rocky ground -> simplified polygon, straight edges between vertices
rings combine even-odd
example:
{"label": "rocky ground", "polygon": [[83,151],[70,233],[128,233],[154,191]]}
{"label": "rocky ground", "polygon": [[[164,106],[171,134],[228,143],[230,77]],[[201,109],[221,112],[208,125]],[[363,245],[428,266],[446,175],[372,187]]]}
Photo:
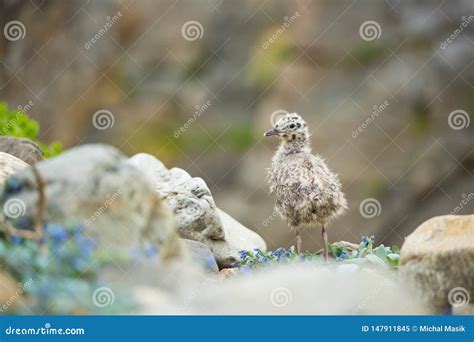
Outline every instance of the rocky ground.
{"label": "rocky ground", "polygon": [[[31,160],[21,152],[36,150],[35,144],[11,138],[8,144],[0,145],[0,172],[3,183],[0,204],[3,208],[1,224],[0,255],[2,266],[0,273],[2,312],[17,313],[73,313],[100,314],[108,313],[169,314],[403,314],[472,313],[474,294],[474,215],[433,217],[408,236],[400,251],[400,262],[396,249],[376,248],[366,238],[360,245],[348,244],[344,252],[355,257],[349,258],[334,252],[336,257],[326,264],[316,255],[289,260],[281,258],[278,251],[266,252],[265,240],[219,209],[205,182],[178,168],[167,169],[161,161],[148,154],[139,154],[129,158],[110,145],[82,145],[66,151],[54,158],[45,160]],[[251,268],[243,266],[242,258],[253,250],[278,260],[269,266]],[[387,251],[396,256],[397,263],[384,262]],[[367,256],[362,263],[359,252]]]}

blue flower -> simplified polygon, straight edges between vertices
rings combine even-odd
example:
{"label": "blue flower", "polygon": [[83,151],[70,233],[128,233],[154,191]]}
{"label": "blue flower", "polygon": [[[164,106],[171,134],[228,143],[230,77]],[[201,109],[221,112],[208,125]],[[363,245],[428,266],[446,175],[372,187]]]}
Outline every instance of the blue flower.
{"label": "blue flower", "polygon": [[276,256],[278,257],[282,255],[286,252],[284,248],[281,247],[272,252],[272,256]]}
{"label": "blue flower", "polygon": [[243,250],[238,252],[239,253],[239,257],[242,259],[244,259],[248,256],[248,252]]}
{"label": "blue flower", "polygon": [[91,256],[95,249],[96,243],[91,239],[90,239],[76,233],[75,238],[76,242],[80,252],[82,256],[89,257]]}
{"label": "blue flower", "polygon": [[5,192],[10,195],[16,193],[20,191],[22,187],[22,184],[18,178],[14,177],[11,177],[7,180],[6,185]]}
{"label": "blue flower", "polygon": [[145,247],[144,252],[145,250],[145,255],[150,258],[151,257],[155,256],[157,254],[157,250],[156,246],[152,245],[153,244],[149,244]]}
{"label": "blue flower", "polygon": [[51,238],[52,239],[54,243],[58,243],[62,242],[68,238],[68,233],[64,227],[56,224],[54,224],[49,223],[45,225],[45,230]]}
{"label": "blue flower", "polygon": [[15,245],[17,245],[17,246],[22,244],[23,240],[23,239],[17,236],[10,236],[10,242]]}
{"label": "blue flower", "polygon": [[340,253],[339,258],[343,260],[347,259],[348,257],[347,253],[343,251],[343,252]]}

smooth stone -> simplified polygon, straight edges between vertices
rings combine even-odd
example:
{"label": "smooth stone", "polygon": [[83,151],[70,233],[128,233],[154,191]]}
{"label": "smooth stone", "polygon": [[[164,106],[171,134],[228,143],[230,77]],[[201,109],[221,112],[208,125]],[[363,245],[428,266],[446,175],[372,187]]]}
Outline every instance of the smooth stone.
{"label": "smooth stone", "polygon": [[421,297],[438,312],[449,310],[452,306],[465,301],[465,305],[474,301],[474,215],[459,216],[447,215],[432,218],[424,222],[410,235],[406,239],[401,249],[399,273],[401,278],[416,289]]}
{"label": "smooth stone", "polygon": [[0,152],[4,152],[14,156],[18,158],[31,165],[35,163],[44,159],[43,152],[38,144],[29,139],[25,138],[20,138],[5,136],[0,136]]}

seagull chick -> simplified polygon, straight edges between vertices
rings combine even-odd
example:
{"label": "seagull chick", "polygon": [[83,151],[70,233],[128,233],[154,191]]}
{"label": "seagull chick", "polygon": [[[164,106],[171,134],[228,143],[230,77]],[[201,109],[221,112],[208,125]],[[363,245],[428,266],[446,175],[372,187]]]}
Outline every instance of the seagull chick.
{"label": "seagull chick", "polygon": [[275,208],[282,218],[286,219],[291,229],[295,232],[297,251],[300,255],[302,240],[300,234],[301,230],[306,227],[315,227],[317,223],[322,224],[322,235],[325,261],[328,261],[328,240],[326,228],[329,222],[341,214],[348,206],[337,175],[330,170],[322,158],[311,153],[310,136],[306,122],[297,113],[287,113],[279,118],[272,130],[265,132],[265,136],[276,136],[281,140],[281,144],[272,160],[272,166],[268,174],[271,194],[276,197],[276,204]]}

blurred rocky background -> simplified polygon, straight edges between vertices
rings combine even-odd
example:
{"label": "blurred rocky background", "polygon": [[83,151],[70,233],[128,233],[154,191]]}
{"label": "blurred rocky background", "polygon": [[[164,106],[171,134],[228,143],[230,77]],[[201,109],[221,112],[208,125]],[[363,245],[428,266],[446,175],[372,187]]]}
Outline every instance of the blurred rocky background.
{"label": "blurred rocky background", "polygon": [[[157,156],[167,167],[180,166],[194,176],[203,178],[211,190],[217,205],[262,236],[270,249],[293,244],[293,235],[273,212],[273,202],[266,183],[266,171],[277,143],[263,138],[262,133],[270,127],[270,115],[277,110],[295,111],[304,116],[310,124],[314,148],[341,177],[350,207],[348,213],[329,228],[330,241],[358,241],[361,234],[375,234],[379,243],[398,244],[423,221],[435,215],[473,213],[474,131],[471,118],[474,111],[474,2],[467,0],[435,1],[328,1],[134,0],[107,1],[1,0],[0,21],[4,30],[0,45],[0,100],[26,112],[41,123],[44,141],[59,140],[66,147],[93,142],[109,143],[129,155],[144,152]],[[319,229],[304,231],[305,248],[319,250]],[[375,212],[359,207],[369,198]]]}

